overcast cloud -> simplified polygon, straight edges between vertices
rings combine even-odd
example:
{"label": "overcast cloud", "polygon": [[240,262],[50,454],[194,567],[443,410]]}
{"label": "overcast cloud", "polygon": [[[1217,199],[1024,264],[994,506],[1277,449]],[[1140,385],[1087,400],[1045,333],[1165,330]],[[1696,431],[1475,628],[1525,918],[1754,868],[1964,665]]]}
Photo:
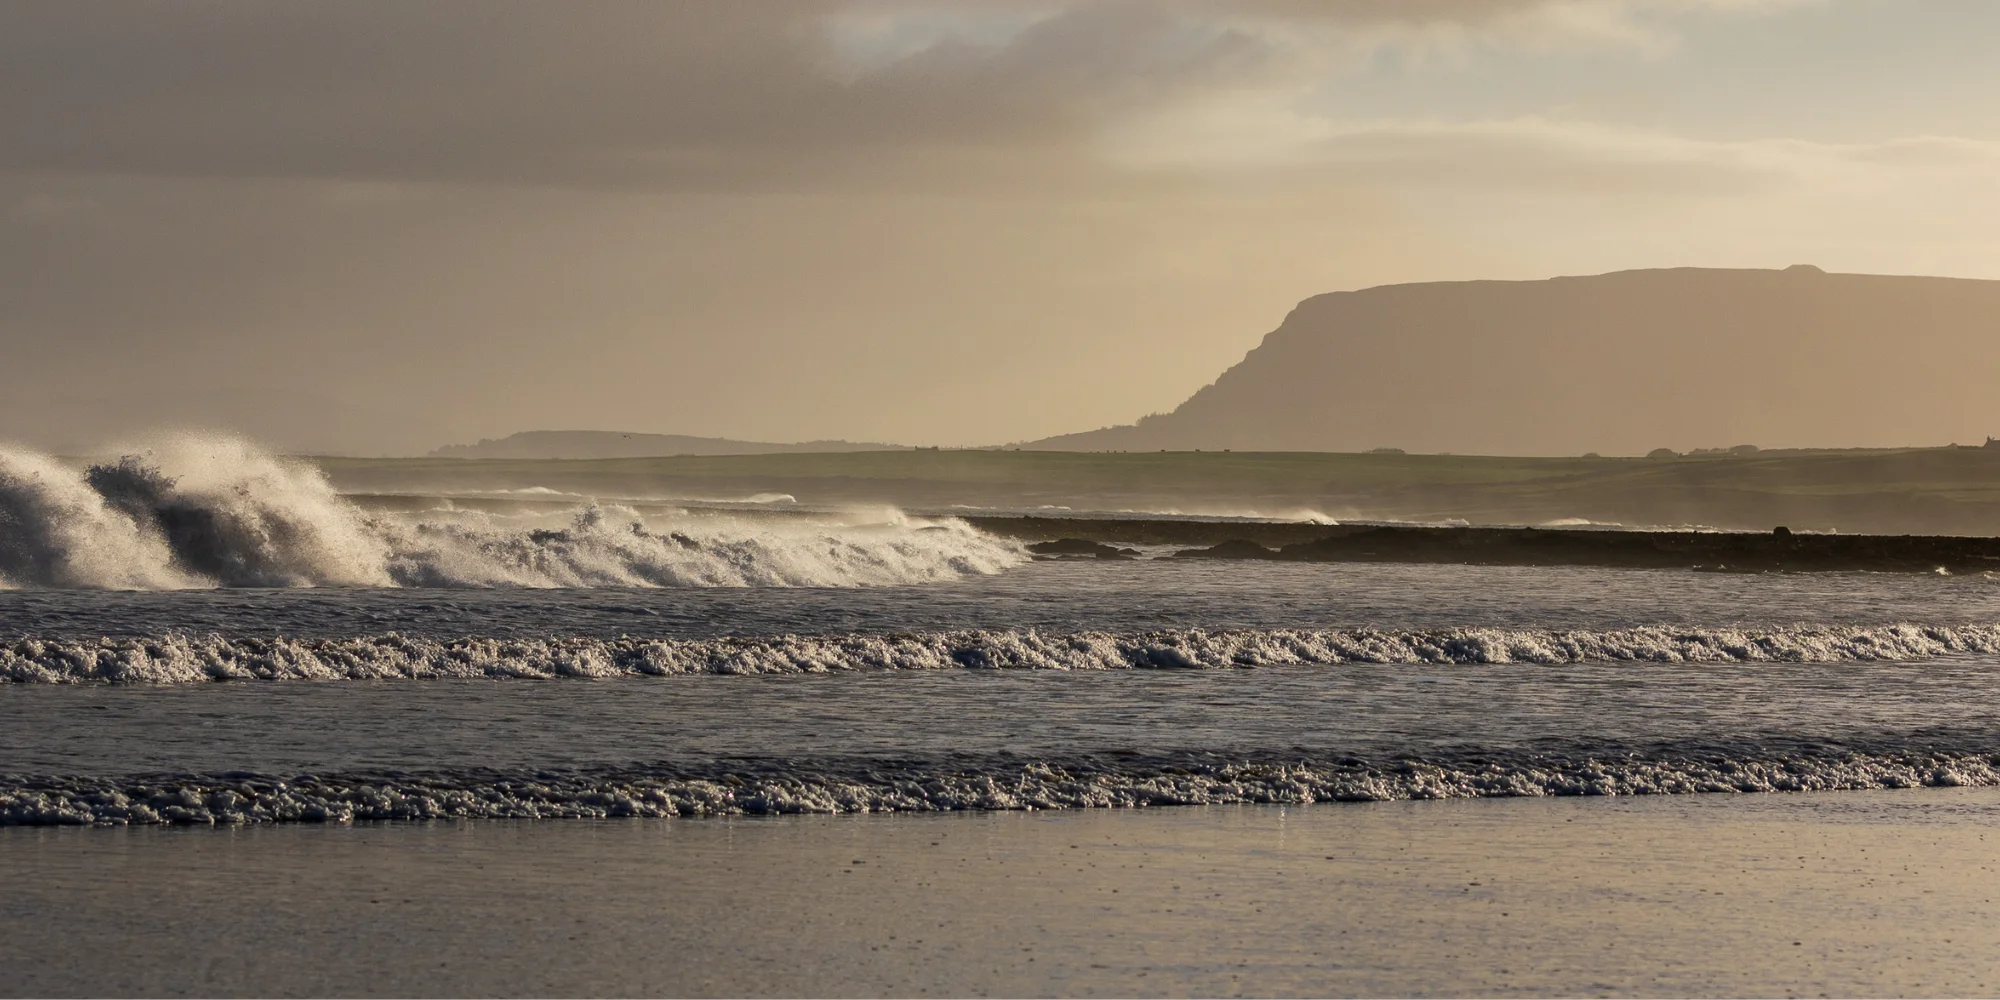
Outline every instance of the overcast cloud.
{"label": "overcast cloud", "polygon": [[1980,42],[2000,27],[2000,7],[1971,0],[1378,0],[899,2],[96,2],[0,3],[0,435],[72,447],[154,422],[224,423],[321,451],[403,451],[537,427],[591,427],[788,439],[826,437],[983,444],[1088,428],[1171,407],[1240,356],[1299,299],[1323,291],[1409,279],[1518,277],[1660,265],[1780,266],[1808,259],[1829,268],[1999,277],[1999,75]]}

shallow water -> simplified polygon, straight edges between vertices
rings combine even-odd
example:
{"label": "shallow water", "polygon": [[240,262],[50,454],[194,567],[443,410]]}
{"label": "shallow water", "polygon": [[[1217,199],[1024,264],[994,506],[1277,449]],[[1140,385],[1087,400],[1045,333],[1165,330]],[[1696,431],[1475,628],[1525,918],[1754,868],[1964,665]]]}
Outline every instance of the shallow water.
{"label": "shallow water", "polygon": [[[1014,544],[889,515],[771,527],[719,520],[608,529],[601,513],[540,527],[443,512],[431,528],[366,520],[308,482],[294,495],[239,505],[227,489],[189,495],[230,531],[162,541],[132,527],[153,567],[132,591],[59,586],[66,573],[130,574],[69,526],[9,550],[17,589],[0,591],[0,827],[2,993],[692,994],[1991,993],[1994,868],[1985,841],[2000,792],[2000,582],[1983,576],[1741,575],[1577,568],[1032,561]],[[334,513],[358,551],[277,545],[304,509]],[[278,571],[321,585],[383,572],[398,586],[211,587]]]}
{"label": "shallow water", "polygon": [[495,816],[709,815],[742,812],[919,810],[1564,794],[1875,788],[2000,782],[2000,649],[1995,580],[1860,574],[1730,576],[1681,572],[1436,566],[1250,566],[1147,560],[1043,562],[916,587],[746,589],[17,591],[0,595],[0,621],[15,637],[1,654],[0,820],[15,822],[184,822]]}
{"label": "shallow water", "polygon": [[1405,629],[1469,627],[1608,629],[1663,624],[2000,624],[2000,579],[1859,573],[1735,575],[1661,570],[1377,564],[1306,565],[1149,559],[1134,561],[1037,561],[991,574],[971,573],[908,586],[414,589],[324,588],[171,590],[167,591],[0,590],[0,640],[23,635],[66,637],[157,635],[175,631],[252,635],[349,636],[391,632],[419,636],[648,636],[709,637],[990,628],[1128,632],[1165,628],[1360,628]]}

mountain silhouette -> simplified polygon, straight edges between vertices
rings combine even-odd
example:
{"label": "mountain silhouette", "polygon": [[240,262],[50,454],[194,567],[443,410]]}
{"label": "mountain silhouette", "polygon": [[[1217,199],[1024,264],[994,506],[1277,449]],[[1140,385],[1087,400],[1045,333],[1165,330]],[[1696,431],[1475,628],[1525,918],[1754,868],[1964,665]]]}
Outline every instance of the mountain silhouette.
{"label": "mountain silhouette", "polygon": [[1664,268],[1535,281],[1475,281],[1402,284],[1314,296],[1301,303],[1239,363],[1173,410],[1127,425],[1024,443],[1025,448],[1061,450],[1258,450],[1361,451],[1379,448],[1471,454],[1641,454],[1661,446],[1679,449],[1752,443],[1768,447],[1877,446],[1980,440],[2000,427],[2000,281],[1829,273],[1801,264],[1784,270]]}

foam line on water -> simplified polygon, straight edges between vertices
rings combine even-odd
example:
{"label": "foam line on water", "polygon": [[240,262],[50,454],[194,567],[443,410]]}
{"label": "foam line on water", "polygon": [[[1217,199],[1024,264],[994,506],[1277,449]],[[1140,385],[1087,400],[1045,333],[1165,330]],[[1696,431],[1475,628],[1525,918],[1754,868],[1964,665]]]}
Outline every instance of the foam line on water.
{"label": "foam line on water", "polygon": [[421,638],[390,634],[344,638],[287,639],[174,634],[140,638],[48,639],[25,637],[0,647],[0,680],[22,683],[187,683],[237,680],[298,681],[473,678],[600,678],[641,675],[822,673],[871,670],[1011,669],[1033,670],[1221,669],[1314,664],[1563,664],[1593,662],[1725,664],[1906,661],[1956,655],[2000,653],[2000,626],[1901,624],[1871,626],[1805,624],[1764,628],[1647,627],[1598,631],[1472,628],[1431,630],[1172,630],[1137,633],[986,630],[705,639],[643,638]]}
{"label": "foam line on water", "polygon": [[1944,748],[1864,749],[1821,746],[1813,749],[1658,747],[1623,751],[1275,761],[1231,760],[1204,753],[1120,761],[1087,758],[997,762],[870,763],[827,766],[792,764],[727,770],[662,767],[332,775],[144,775],[121,778],[0,775],[0,825],[323,822],[481,818],[541,819],[1144,807],[1187,804],[1292,803],[1495,797],[1773,792],[2000,785],[2000,765],[1989,749]]}

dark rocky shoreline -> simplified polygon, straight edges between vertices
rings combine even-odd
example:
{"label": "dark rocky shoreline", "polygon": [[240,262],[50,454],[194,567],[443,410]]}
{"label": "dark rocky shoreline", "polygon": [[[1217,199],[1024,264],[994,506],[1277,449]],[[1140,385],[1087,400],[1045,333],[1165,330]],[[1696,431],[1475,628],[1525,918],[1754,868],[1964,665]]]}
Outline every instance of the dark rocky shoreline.
{"label": "dark rocky shoreline", "polygon": [[2000,538],[1979,536],[1809,534],[1779,529],[1766,533],[1579,529],[1561,528],[1338,525],[1267,522],[1006,517],[972,517],[965,520],[993,534],[1039,542],[1083,554],[1091,543],[1186,546],[1175,557],[1304,562],[1380,562],[1544,566],[1592,566],[1749,572],[1780,571],[1976,572],[2000,569]]}

